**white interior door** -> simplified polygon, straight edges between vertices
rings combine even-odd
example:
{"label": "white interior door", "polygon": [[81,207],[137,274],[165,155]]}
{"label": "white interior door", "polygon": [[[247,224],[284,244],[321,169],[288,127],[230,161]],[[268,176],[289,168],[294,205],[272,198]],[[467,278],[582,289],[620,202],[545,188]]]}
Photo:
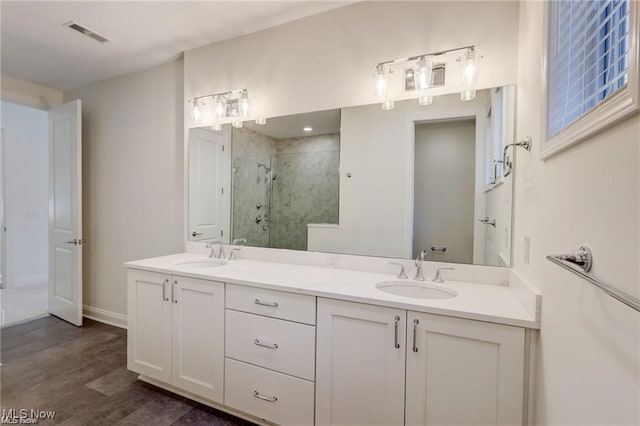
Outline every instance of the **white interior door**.
{"label": "white interior door", "polygon": [[82,326],[82,245],[84,241],[82,237],[81,160],[81,100],[76,100],[49,110],[49,309],[50,313],[77,326]]}
{"label": "white interior door", "polygon": [[229,129],[226,125],[221,132],[202,129],[191,129],[189,137],[189,227],[188,231],[190,240],[204,240],[217,239],[223,242],[229,242],[230,213],[230,192],[229,177],[230,151],[229,147],[230,135]]}

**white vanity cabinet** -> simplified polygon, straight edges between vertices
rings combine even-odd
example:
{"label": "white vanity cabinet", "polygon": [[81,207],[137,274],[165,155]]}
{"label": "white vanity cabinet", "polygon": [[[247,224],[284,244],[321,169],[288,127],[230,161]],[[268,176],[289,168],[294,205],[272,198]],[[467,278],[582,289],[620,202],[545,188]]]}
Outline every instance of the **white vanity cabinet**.
{"label": "white vanity cabinet", "polygon": [[402,425],[404,421],[406,310],[322,298],[318,298],[317,331],[316,410],[316,425]]}
{"label": "white vanity cabinet", "polygon": [[371,424],[400,425],[514,425],[523,424],[524,362],[525,358],[525,334],[523,328],[429,314],[425,314],[385,307],[318,298],[317,349],[316,425],[367,425]]}
{"label": "white vanity cabinet", "polygon": [[131,269],[128,274],[128,369],[179,388],[212,401],[222,403],[223,398],[224,346],[224,283]]}
{"label": "white vanity cabinet", "polygon": [[406,425],[523,425],[523,403],[525,360],[525,329],[518,327],[408,311],[407,338]]}
{"label": "white vanity cabinet", "polygon": [[285,292],[227,284],[225,342],[225,405],[264,420],[283,425],[314,425],[315,355],[316,333],[316,297]]}

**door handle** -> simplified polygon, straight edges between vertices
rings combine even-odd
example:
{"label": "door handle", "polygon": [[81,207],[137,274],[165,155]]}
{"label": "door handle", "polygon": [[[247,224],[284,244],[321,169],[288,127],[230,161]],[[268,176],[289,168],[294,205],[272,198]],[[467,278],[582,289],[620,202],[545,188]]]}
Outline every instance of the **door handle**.
{"label": "door handle", "polygon": [[77,245],[81,245],[87,242],[87,240],[85,239],[74,239],[72,240],[64,242],[67,244]]}
{"label": "door handle", "polygon": [[418,352],[417,341],[417,325],[419,324],[419,320],[418,319],[414,319],[413,322],[413,346],[412,351],[414,352]]}
{"label": "door handle", "polygon": [[170,279],[166,279],[163,281],[162,288],[162,295],[163,301],[169,301],[169,299],[166,295],[166,285],[169,284]]}
{"label": "door handle", "polygon": [[401,347],[398,341],[398,330],[400,318],[399,316],[395,316],[394,331],[394,346],[396,349]]}
{"label": "door handle", "polygon": [[193,231],[191,235],[192,235],[192,237],[200,236],[204,234],[203,233],[199,233],[195,231]]}
{"label": "door handle", "polygon": [[173,303],[178,303],[178,301],[175,297],[175,285],[176,287],[178,283],[177,280],[175,280],[172,282],[171,291],[171,298]]}

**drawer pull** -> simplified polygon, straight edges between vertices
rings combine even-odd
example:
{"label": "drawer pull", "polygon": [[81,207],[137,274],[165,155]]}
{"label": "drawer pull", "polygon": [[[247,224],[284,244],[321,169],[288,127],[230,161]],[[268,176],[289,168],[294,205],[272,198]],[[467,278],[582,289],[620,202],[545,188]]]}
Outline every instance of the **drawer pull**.
{"label": "drawer pull", "polygon": [[255,299],[254,302],[255,304],[263,306],[271,307],[276,308],[278,307],[278,303],[277,302],[269,303],[262,302],[258,299]]}
{"label": "drawer pull", "polygon": [[253,395],[256,398],[269,402],[275,402],[279,399],[275,396],[266,396],[262,395],[256,390],[254,390]]}
{"label": "drawer pull", "polygon": [[260,340],[255,338],[254,343],[256,345],[270,349],[276,349],[278,348],[278,344],[269,344],[260,342]]}

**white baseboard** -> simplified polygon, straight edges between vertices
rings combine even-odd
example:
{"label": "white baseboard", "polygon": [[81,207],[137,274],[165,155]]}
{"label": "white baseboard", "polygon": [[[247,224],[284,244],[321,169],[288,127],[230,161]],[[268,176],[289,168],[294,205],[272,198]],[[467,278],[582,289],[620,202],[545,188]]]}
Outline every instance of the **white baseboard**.
{"label": "white baseboard", "polygon": [[85,317],[103,323],[121,328],[127,329],[127,316],[125,315],[109,311],[99,308],[86,305],[83,305],[83,317]]}

